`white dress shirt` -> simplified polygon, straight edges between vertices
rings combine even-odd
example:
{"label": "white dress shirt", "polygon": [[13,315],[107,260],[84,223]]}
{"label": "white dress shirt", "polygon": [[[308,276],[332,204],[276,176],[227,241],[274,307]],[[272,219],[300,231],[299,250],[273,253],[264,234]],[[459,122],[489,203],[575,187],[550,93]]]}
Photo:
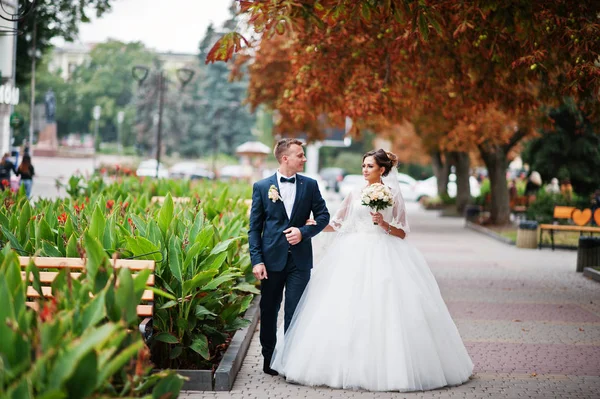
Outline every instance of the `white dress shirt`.
{"label": "white dress shirt", "polygon": [[[296,193],[297,175],[295,174],[292,176],[283,176],[278,169],[276,178],[279,186],[280,195],[283,200],[284,205],[288,218],[291,219],[291,215],[295,199]],[[281,177],[289,178],[293,177],[296,178],[295,183],[282,183],[280,180]]]}

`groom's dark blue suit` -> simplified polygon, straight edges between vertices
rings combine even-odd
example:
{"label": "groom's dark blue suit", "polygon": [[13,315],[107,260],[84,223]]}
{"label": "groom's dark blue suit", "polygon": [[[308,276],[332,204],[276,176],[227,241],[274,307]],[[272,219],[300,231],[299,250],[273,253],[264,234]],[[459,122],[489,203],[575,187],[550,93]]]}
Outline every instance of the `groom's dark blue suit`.
{"label": "groom's dark blue suit", "polygon": [[[289,326],[295,309],[310,278],[310,271],[313,265],[311,238],[323,230],[329,222],[330,216],[316,181],[305,176],[296,175],[296,182],[283,184],[296,184],[296,194],[291,214],[288,219],[284,204],[280,199],[273,202],[268,195],[271,186],[276,186],[278,194],[280,185],[276,174],[254,184],[250,217],[249,246],[252,266],[264,263],[267,270],[267,279],[261,281],[261,327],[260,336],[263,356],[270,361],[276,343],[277,317],[285,288],[285,330]],[[289,244],[283,231],[291,227],[297,227],[302,235],[302,240],[294,246]],[[316,225],[307,226],[306,222],[312,212]]]}

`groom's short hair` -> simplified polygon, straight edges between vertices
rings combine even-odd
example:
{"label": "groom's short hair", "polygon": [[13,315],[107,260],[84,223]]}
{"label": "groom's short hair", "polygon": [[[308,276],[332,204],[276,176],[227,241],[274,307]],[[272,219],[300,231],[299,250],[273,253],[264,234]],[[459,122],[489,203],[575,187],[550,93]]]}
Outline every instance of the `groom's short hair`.
{"label": "groom's short hair", "polygon": [[282,157],[286,154],[289,149],[292,145],[296,145],[303,146],[304,144],[303,142],[297,139],[293,138],[285,138],[278,141],[275,146],[274,151],[274,155],[278,162],[281,162]]}

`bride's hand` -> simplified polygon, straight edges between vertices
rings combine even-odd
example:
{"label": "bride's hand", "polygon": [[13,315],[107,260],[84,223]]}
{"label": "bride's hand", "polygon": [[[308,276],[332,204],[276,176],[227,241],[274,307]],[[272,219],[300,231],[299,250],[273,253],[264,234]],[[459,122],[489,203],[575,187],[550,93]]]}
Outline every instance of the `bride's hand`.
{"label": "bride's hand", "polygon": [[317,225],[317,222],[313,219],[309,219],[307,220],[305,225]]}
{"label": "bride's hand", "polygon": [[372,221],[377,224],[380,225],[383,221],[383,217],[381,213],[377,212],[375,213],[371,212],[372,217]]}

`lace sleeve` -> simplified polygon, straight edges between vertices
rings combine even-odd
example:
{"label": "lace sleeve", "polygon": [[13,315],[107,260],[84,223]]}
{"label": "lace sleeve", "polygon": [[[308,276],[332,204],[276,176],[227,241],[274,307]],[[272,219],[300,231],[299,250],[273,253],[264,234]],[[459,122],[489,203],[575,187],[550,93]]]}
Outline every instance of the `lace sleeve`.
{"label": "lace sleeve", "polygon": [[398,190],[394,196],[394,204],[392,210],[392,219],[390,223],[392,226],[401,229],[406,233],[410,232],[410,228],[407,220],[406,213],[406,209],[404,200],[400,191]]}
{"label": "lace sleeve", "polygon": [[352,194],[351,192],[342,202],[338,210],[333,218],[331,219],[329,224],[337,231],[341,228],[343,223],[346,219],[350,210]]}

